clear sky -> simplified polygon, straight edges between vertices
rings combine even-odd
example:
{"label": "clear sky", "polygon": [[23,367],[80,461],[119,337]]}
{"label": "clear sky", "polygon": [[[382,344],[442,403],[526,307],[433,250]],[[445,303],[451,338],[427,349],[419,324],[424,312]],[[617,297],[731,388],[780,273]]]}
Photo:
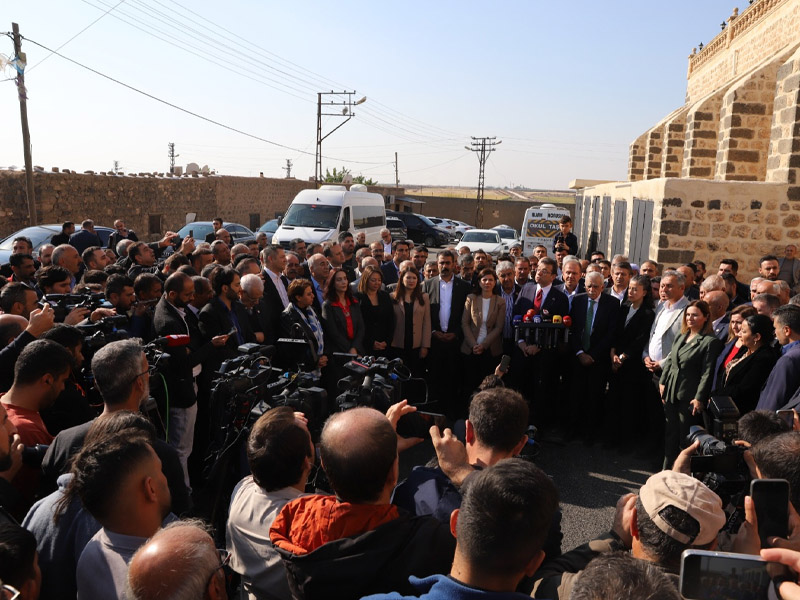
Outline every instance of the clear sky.
{"label": "clear sky", "polygon": [[[116,159],[126,172],[168,170],[168,142],[176,143],[177,165],[195,162],[224,174],[281,177],[287,157],[293,161],[292,175],[304,179],[314,174],[317,92],[349,89],[369,99],[354,110],[356,116],[323,142],[323,168],[345,167],[381,182],[394,183],[394,152],[398,152],[400,184],[477,185],[478,157],[464,149],[472,136],[495,136],[503,141],[486,164],[486,185],[564,189],[573,178],[626,179],[628,143],[684,102],[688,54],[701,42],[708,44],[735,7],[745,8],[747,0],[685,0],[463,1],[385,2],[347,0],[280,2],[261,0],[28,0],[5,3],[0,32],[11,31],[11,21],[19,23],[27,58],[28,109],[34,164],[78,170],[111,170]],[[0,82],[0,167],[24,165],[16,88],[10,80]],[[291,149],[278,147],[222,128],[166,106],[45,51],[35,41],[67,57],[177,106]],[[13,55],[12,40],[0,36],[0,54]],[[325,116],[323,134],[343,120]]]}

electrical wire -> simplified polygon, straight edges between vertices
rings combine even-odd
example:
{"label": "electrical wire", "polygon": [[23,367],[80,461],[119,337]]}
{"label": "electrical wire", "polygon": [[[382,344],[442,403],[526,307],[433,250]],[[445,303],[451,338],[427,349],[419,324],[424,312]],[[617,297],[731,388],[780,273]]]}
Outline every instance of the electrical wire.
{"label": "electrical wire", "polygon": [[[228,130],[274,146],[294,151],[303,154],[315,156],[315,154],[308,152],[255,135],[236,128],[199,114],[160,98],[123,82],[83,64],[41,44],[29,38],[23,38],[28,42],[36,45],[58,56],[63,59],[91,72],[135,92],[172,108]],[[369,164],[373,165],[381,163],[371,161],[360,161],[322,156],[328,160],[333,160],[361,164]]]}
{"label": "electrical wire", "polygon": [[[99,21],[126,1],[127,0],[120,0],[117,4],[110,8],[89,24],[56,48],[56,52],[60,50],[90,28]],[[41,60],[33,65],[27,68],[28,73],[29,72],[50,58],[54,54],[50,53]]]}

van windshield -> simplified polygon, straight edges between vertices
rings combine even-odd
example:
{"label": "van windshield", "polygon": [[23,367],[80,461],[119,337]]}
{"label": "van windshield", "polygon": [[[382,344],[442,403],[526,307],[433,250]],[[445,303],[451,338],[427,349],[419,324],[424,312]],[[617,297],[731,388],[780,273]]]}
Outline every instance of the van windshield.
{"label": "van windshield", "polygon": [[336,228],[338,223],[341,206],[330,206],[315,204],[292,204],[287,211],[281,225],[289,226],[332,229]]}

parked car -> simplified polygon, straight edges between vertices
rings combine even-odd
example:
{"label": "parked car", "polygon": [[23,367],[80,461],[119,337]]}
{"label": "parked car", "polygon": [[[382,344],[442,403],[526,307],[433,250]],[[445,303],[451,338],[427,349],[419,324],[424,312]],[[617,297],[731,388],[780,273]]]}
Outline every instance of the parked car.
{"label": "parked car", "polygon": [[266,233],[269,240],[271,240],[275,232],[278,228],[282,219],[272,219],[263,224],[257,231]]}
{"label": "parked car", "polygon": [[[27,237],[32,240],[34,258],[38,257],[39,250],[42,245],[50,243],[54,235],[61,233],[61,224],[45,224],[25,228],[12,234],[0,241],[0,264],[7,263],[12,252],[13,240],[18,237]],[[112,228],[100,226],[95,226],[95,231],[98,235],[103,243],[103,247],[107,247],[109,236],[115,230]]]}
{"label": "parked car", "polygon": [[[195,221],[184,226],[176,233],[182,238],[190,234],[198,242],[204,241],[207,235],[213,231],[213,225],[211,221]],[[255,234],[248,228],[243,225],[236,223],[225,222],[222,227],[231,234],[231,241],[232,245],[239,243],[247,243],[251,241],[255,241]]]}
{"label": "parked car", "polygon": [[447,231],[451,239],[456,240],[456,228],[454,224],[448,219],[441,218],[435,217],[428,217],[436,226]]}
{"label": "parked car", "polygon": [[448,232],[443,229],[439,228],[425,216],[411,213],[392,211],[387,211],[387,216],[395,217],[400,220],[405,224],[407,231],[407,239],[412,240],[416,244],[423,244],[428,247],[439,247],[448,244],[450,240]]}
{"label": "parked car", "polygon": [[407,239],[407,230],[403,221],[394,217],[387,216],[386,221],[386,228],[390,231],[393,240],[403,240]]}
{"label": "parked car", "polygon": [[454,233],[456,237],[456,239],[460,239],[465,232],[475,228],[474,227],[463,222],[451,219],[450,222],[454,224],[455,229]]}
{"label": "parked car", "polygon": [[506,250],[510,249],[511,246],[519,242],[519,237],[518,232],[514,229],[508,226],[503,225],[499,225],[492,228],[494,230],[498,232],[503,242],[506,246]]}
{"label": "parked car", "polygon": [[457,251],[464,247],[468,247],[471,252],[475,252],[476,250],[480,249],[495,258],[499,257],[506,249],[497,230],[489,229],[473,229],[465,233],[456,247]]}

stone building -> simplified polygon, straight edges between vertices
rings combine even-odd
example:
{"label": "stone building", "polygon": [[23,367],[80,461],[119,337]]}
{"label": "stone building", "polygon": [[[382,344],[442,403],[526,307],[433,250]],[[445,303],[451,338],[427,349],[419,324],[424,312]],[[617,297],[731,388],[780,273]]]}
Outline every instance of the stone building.
{"label": "stone building", "polygon": [[693,50],[689,58],[686,102],[633,141],[630,145],[627,182],[606,183],[581,189],[576,201],[576,222],[582,253],[596,249],[629,255],[634,263],[650,258],[671,266],[699,259],[715,266],[722,257],[736,257],[743,275],[755,274],[760,256],[771,253],[782,255],[786,244],[800,241],[800,58],[800,0],[756,0],[739,14],[735,8],[724,29],[705,47]]}

